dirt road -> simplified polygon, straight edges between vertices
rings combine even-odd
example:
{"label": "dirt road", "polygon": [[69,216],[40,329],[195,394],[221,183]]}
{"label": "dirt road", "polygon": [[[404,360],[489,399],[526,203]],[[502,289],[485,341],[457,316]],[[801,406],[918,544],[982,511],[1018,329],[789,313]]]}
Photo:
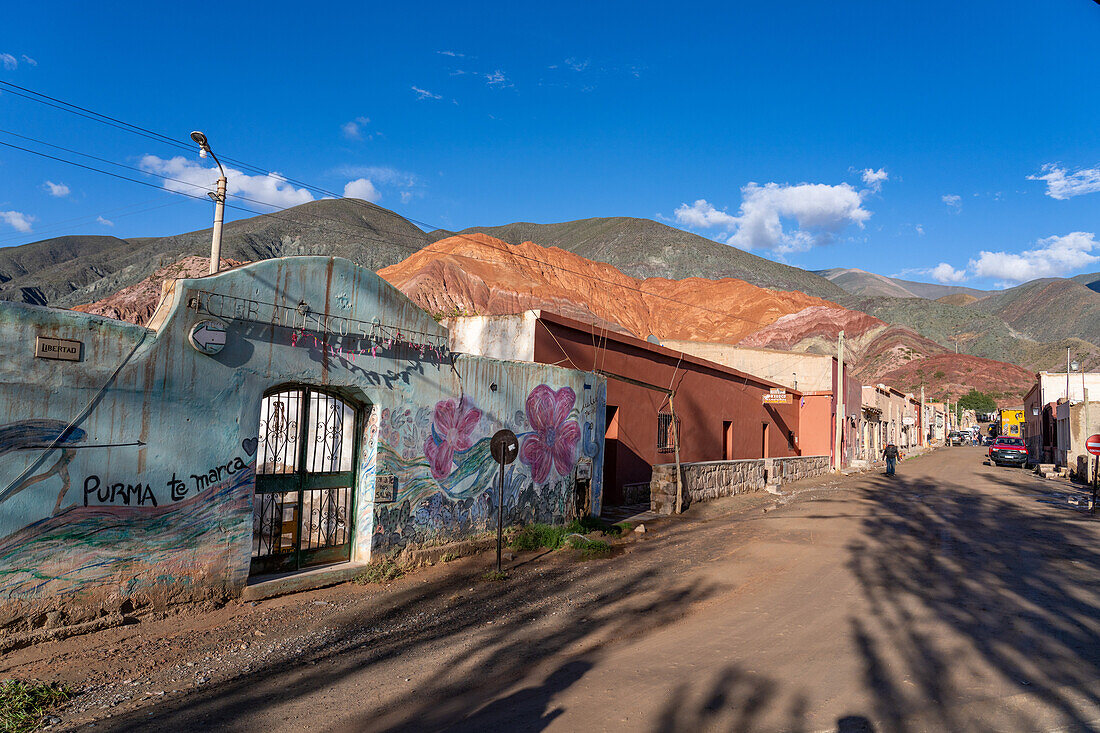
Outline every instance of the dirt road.
{"label": "dirt road", "polygon": [[1100,522],[1051,493],[1076,491],[1019,470],[983,465],[981,448],[951,448],[903,462],[894,480],[875,473],[810,481],[791,498],[756,495],[695,506],[681,518],[660,522],[611,558],[584,562],[563,553],[520,556],[506,582],[481,581],[488,557],[472,558],[428,569],[385,587],[350,585],[248,605],[240,604],[195,617],[178,616],[14,652],[0,662],[0,675],[66,680],[90,690],[59,714],[57,729],[138,730],[556,731],[649,730],[935,731],[1100,729]]}

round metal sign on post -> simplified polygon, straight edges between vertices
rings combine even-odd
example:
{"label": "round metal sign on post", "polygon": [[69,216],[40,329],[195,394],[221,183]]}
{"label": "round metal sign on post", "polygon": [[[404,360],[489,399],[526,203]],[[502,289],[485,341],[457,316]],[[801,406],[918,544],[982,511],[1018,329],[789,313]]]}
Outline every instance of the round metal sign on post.
{"label": "round metal sign on post", "polygon": [[201,353],[208,355],[216,355],[226,346],[226,328],[223,323],[212,320],[201,320],[193,325],[189,333],[189,341],[194,348]]}
{"label": "round metal sign on post", "polygon": [[1093,434],[1086,440],[1086,449],[1091,454],[1100,456],[1100,434]]}
{"label": "round metal sign on post", "polygon": [[519,446],[517,437],[511,430],[503,429],[493,435],[490,444],[490,451],[492,456],[497,463],[503,465],[511,464],[517,458]]}
{"label": "round metal sign on post", "polygon": [[497,503],[497,574],[502,573],[502,543],[505,466],[512,463],[518,455],[519,447],[517,438],[511,430],[503,429],[498,431],[492,436],[490,444],[490,451],[493,458],[499,465],[499,479]]}

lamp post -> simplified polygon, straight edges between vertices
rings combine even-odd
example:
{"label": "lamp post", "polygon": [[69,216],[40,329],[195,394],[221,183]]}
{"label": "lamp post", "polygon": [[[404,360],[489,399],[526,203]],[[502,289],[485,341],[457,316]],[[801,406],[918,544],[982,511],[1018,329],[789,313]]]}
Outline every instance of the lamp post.
{"label": "lamp post", "polygon": [[213,158],[219,169],[220,175],[217,181],[217,192],[207,193],[215,203],[215,210],[209,270],[209,274],[216,274],[220,268],[220,261],[221,239],[224,215],[224,208],[226,196],[227,182],[224,169],[210,147],[206,137],[201,131],[193,131],[189,137],[200,146],[200,157],[204,158],[208,155]]}

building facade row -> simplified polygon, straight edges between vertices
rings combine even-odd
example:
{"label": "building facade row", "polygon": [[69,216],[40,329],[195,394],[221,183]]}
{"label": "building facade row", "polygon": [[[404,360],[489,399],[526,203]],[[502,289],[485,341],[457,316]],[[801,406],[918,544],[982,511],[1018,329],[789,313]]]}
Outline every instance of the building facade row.
{"label": "building facade row", "polygon": [[[336,257],[293,257],[255,263],[210,276],[167,282],[161,303],[147,327],[65,310],[0,302],[0,553],[7,565],[0,579],[0,612],[6,618],[35,614],[62,601],[96,610],[122,602],[138,607],[233,597],[271,575],[338,563],[367,563],[378,556],[470,537],[494,527],[498,513],[506,523],[557,522],[600,513],[604,505],[645,501],[656,466],[751,460],[784,461],[782,471],[797,475],[796,458],[838,468],[876,460],[888,442],[908,449],[942,437],[943,412],[885,385],[862,386],[835,357],[686,342],[655,343],[544,311],[489,317],[459,317],[438,322],[374,273]],[[514,435],[518,458],[502,471],[489,446],[497,433]]]}
{"label": "building facade row", "polygon": [[1036,374],[1036,380],[1025,397],[1020,432],[1027,446],[1030,462],[1038,464],[1051,464],[1068,469],[1084,480],[1091,475],[1089,466],[1090,456],[1086,448],[1087,438],[1100,432],[1100,406],[1093,401],[1100,398],[1100,373],[1062,373],[1041,371]]}

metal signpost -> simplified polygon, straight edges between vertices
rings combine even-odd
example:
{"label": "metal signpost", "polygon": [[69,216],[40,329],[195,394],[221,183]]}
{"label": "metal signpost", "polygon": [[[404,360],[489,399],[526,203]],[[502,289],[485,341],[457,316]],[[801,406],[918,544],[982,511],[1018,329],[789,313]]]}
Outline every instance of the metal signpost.
{"label": "metal signpost", "polygon": [[[1098,474],[1100,474],[1100,457],[1094,461],[1092,495],[1089,504],[1089,509],[1090,513],[1095,511],[1097,499],[1097,488]],[[1100,456],[1100,434],[1093,434],[1086,440],[1086,448],[1089,453],[1094,456]]]}
{"label": "metal signpost", "polygon": [[511,430],[503,429],[494,434],[490,443],[490,451],[493,458],[500,466],[499,479],[498,506],[497,549],[497,573],[502,573],[502,540],[503,518],[504,484],[504,472],[505,466],[512,463],[518,455],[519,447],[517,438]]}

